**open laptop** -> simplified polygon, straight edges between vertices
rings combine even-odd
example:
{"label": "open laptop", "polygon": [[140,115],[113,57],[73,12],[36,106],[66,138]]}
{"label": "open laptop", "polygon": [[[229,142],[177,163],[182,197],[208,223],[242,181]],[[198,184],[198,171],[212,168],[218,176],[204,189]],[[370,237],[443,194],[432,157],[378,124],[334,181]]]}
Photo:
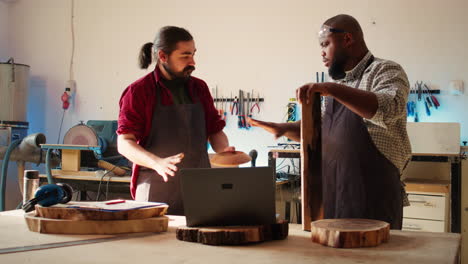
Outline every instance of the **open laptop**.
{"label": "open laptop", "polygon": [[180,172],[181,187],[187,226],[210,226],[233,225],[247,225],[268,224],[275,223],[275,182],[273,168],[269,167],[255,167],[251,168],[229,168],[181,169]]}

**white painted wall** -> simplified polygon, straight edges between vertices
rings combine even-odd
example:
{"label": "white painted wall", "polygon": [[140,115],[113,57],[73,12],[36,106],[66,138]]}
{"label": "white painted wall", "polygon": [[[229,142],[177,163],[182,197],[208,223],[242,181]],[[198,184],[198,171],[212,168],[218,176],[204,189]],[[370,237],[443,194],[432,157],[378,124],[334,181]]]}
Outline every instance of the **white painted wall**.
{"label": "white painted wall", "polygon": [[9,51],[8,34],[9,26],[8,19],[9,21],[8,8],[8,4],[4,2],[0,2],[0,62],[4,62],[8,60],[9,56]]}
{"label": "white painted wall", "polygon": [[[238,89],[259,91],[266,101],[258,118],[273,121],[284,120],[288,98],[293,97],[295,89],[303,83],[315,80],[315,72],[327,70],[322,66],[316,32],[323,20],[340,13],[352,14],[361,22],[369,48],[376,56],[397,61],[406,69],[411,82],[422,80],[443,93],[438,97],[443,107],[427,119],[421,108],[421,121],[462,123],[462,140],[468,140],[467,95],[457,96],[446,95],[449,80],[458,79],[468,82],[468,53],[464,50],[468,45],[466,14],[468,2],[463,0],[417,0],[371,1],[365,0],[345,1],[333,0],[329,1],[295,0],[288,1],[252,0],[225,1],[213,0],[186,1],[136,0],[75,0],[75,26],[76,44],[74,70],[77,92],[71,107],[65,116],[62,134],[80,120],[97,119],[117,119],[118,99],[127,85],[146,73],[137,67],[137,54],[142,44],[152,40],[157,30],[166,24],[186,27],[194,35],[197,46],[197,69],[193,74],[203,79],[211,86],[217,85],[224,94],[237,93]],[[31,65],[30,131],[46,133],[49,143],[56,143],[62,113],[60,97],[68,80],[71,49],[70,14],[70,0],[18,0],[9,4],[8,17],[12,53],[17,62]],[[260,151],[257,165],[267,165],[267,146],[276,144],[271,135],[257,129],[247,131],[237,129],[236,120],[230,116],[226,131],[232,144],[246,152],[254,148]],[[4,29],[4,4],[0,3],[0,37]]]}

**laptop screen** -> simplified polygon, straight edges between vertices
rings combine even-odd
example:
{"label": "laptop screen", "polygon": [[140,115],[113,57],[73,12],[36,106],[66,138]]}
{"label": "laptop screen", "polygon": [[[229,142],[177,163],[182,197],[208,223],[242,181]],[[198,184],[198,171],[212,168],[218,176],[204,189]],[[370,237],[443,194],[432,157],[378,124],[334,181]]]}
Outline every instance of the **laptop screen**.
{"label": "laptop screen", "polygon": [[180,172],[181,187],[187,226],[210,226],[233,225],[259,225],[275,223],[275,182],[273,168],[269,167],[253,167],[251,168],[213,168],[181,169]]}

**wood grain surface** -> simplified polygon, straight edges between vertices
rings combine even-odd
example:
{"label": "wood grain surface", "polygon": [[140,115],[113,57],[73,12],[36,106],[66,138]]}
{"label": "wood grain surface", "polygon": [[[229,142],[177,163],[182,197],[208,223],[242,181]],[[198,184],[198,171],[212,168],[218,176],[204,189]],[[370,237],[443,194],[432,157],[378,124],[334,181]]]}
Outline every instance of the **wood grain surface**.
{"label": "wood grain surface", "polygon": [[[128,220],[152,218],[153,217],[162,216],[166,213],[168,206],[166,205],[156,205],[152,206],[153,203],[144,203],[129,201],[125,201],[125,204],[118,204],[106,205],[105,202],[82,202],[72,201],[66,204],[58,204],[53,206],[47,207],[36,205],[36,212],[39,217],[53,219],[76,220]],[[150,206],[148,207],[140,208],[143,206]]]}
{"label": "wood grain surface", "polygon": [[301,162],[302,166],[301,171],[301,187],[302,209],[302,222],[303,230],[310,231],[310,222],[316,220],[323,219],[322,188],[322,176],[321,137],[321,107],[320,94],[315,93],[310,103],[303,102],[302,107],[301,132]]}
{"label": "wood grain surface", "polygon": [[272,240],[280,240],[285,239],[288,235],[288,221],[281,221],[276,224],[261,226],[228,226],[206,227],[179,227],[176,231],[176,236],[178,240],[190,242],[194,242],[211,245],[238,245],[242,244],[255,243]]}
{"label": "wood grain surface", "polygon": [[25,220],[30,231],[49,234],[93,234],[97,235],[130,233],[147,232],[163,232],[167,231],[169,218],[165,216],[161,216],[143,219],[125,220],[111,220],[93,221],[87,220],[81,221],[57,219],[52,219],[40,217],[35,215],[35,211],[25,214]]}
{"label": "wood grain surface", "polygon": [[325,219],[312,222],[311,225],[311,235],[312,241],[324,245],[337,248],[347,248],[374,247],[388,241],[389,237],[390,226],[387,222],[369,219]]}

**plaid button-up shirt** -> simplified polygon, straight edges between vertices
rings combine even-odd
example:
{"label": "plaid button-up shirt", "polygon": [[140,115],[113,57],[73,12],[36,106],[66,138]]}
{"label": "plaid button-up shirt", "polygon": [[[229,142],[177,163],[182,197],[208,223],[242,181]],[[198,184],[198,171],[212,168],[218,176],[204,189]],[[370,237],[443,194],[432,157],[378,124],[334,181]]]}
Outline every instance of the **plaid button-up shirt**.
{"label": "plaid button-up shirt", "polygon": [[[362,60],[350,71],[346,72],[346,77],[335,82],[344,85],[375,93],[378,101],[378,108],[376,114],[370,119],[363,118],[364,123],[367,127],[369,133],[375,145],[380,152],[399,169],[401,175],[403,170],[409,161],[411,156],[411,147],[406,128],[407,116],[406,105],[410,88],[408,79],[406,74],[400,65],[392,61],[375,58],[373,62],[366,68],[365,68],[372,56],[371,52],[368,52]],[[324,113],[326,99],[323,100],[322,109]],[[406,195],[404,195],[404,204],[407,205]],[[362,78],[358,88],[356,87],[361,76]]]}

